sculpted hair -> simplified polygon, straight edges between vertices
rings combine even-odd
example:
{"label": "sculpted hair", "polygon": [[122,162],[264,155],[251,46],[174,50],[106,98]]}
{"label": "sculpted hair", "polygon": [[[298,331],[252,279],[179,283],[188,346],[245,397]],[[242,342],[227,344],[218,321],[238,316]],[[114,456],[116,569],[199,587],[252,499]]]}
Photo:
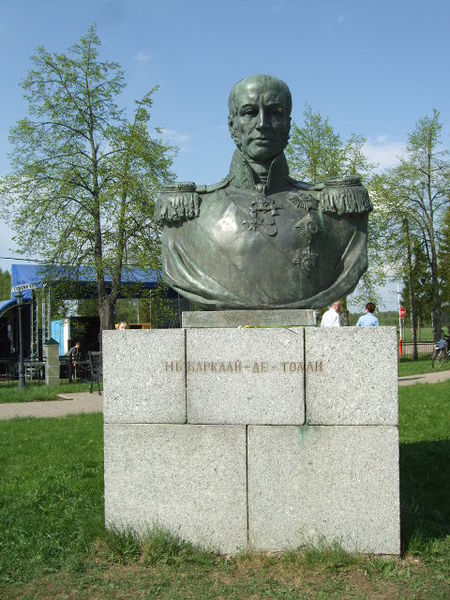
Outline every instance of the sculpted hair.
{"label": "sculpted hair", "polygon": [[286,102],[286,107],[289,115],[291,114],[292,106],[292,98],[290,90],[287,84],[281,80],[272,76],[266,75],[255,75],[238,81],[233,87],[230,93],[228,101],[229,116],[234,117],[237,112],[237,96],[240,88],[243,87],[249,83],[256,82],[264,86],[275,86],[282,90],[284,94]]}

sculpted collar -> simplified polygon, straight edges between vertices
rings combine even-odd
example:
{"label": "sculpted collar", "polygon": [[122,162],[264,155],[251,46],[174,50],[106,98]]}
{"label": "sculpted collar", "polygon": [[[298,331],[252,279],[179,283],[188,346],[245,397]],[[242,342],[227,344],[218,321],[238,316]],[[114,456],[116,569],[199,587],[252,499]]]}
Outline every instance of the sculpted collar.
{"label": "sculpted collar", "polygon": [[[229,176],[230,183],[235,187],[250,190],[255,190],[255,185],[259,183],[259,178],[248,162],[240,151],[236,150],[233,156],[230,167]],[[266,192],[274,192],[284,190],[289,188],[290,184],[289,172],[287,162],[283,152],[272,161],[270,166],[265,187]]]}

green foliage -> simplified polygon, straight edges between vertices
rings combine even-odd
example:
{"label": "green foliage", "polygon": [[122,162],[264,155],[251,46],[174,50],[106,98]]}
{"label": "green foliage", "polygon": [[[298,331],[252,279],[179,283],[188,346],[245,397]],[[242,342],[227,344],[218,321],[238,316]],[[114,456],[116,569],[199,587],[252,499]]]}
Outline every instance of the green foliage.
{"label": "green foliage", "polygon": [[449,314],[450,310],[450,206],[445,210],[442,222],[441,232],[442,236],[439,252],[439,262],[443,304]]}
{"label": "green foliage", "polygon": [[433,311],[434,333],[435,340],[440,336],[441,320],[441,297],[438,252],[439,229],[442,224],[443,211],[448,204],[450,192],[450,164],[448,160],[448,151],[441,147],[441,134],[442,126],[438,113],[435,109],[432,114],[419,120],[409,137],[405,155],[401,157],[400,165],[373,179],[371,184],[379,242],[378,260],[388,264],[397,277],[402,278],[406,275],[408,282],[407,294],[411,290],[413,304],[419,313],[426,313],[430,303]]}
{"label": "green foliage", "polygon": [[345,143],[327,119],[318,112],[313,112],[310,106],[306,105],[303,116],[304,122],[302,128],[293,122],[291,130],[291,137],[286,152],[291,174],[295,178],[315,184],[334,177],[341,177],[347,175],[359,175],[366,179],[375,165],[371,164],[364,154],[363,149],[366,140],[362,135],[352,134]]}
{"label": "green foliage", "polygon": [[415,317],[422,322],[429,320],[432,310],[432,289],[429,274],[429,266],[425,252],[421,240],[414,238],[411,242],[411,268],[407,268],[408,274],[403,274],[402,281],[403,285],[402,296],[402,303],[405,307],[409,316],[412,314],[411,297],[415,303]]}
{"label": "green foliage", "polygon": [[9,300],[11,297],[11,273],[7,270],[3,271],[0,267],[0,300]]}
{"label": "green foliage", "polygon": [[120,299],[117,304],[115,316],[116,322],[124,321],[130,323],[149,323],[152,328],[162,327],[173,324],[176,319],[176,314],[174,308],[174,301],[168,297],[169,289],[167,285],[161,280],[156,288],[145,291],[146,297],[137,299]]}
{"label": "green foliage", "polygon": [[[314,112],[310,106],[306,105],[303,117],[304,121],[301,127],[293,123],[291,131],[291,137],[286,153],[291,175],[296,178],[313,184],[320,183],[331,178],[349,175],[360,175],[365,183],[370,183],[371,176],[376,165],[370,162],[364,154],[364,146],[366,139],[362,135],[352,134],[347,141],[343,141],[342,137],[334,128],[327,117],[323,117],[319,112]],[[369,270],[363,277],[352,299],[364,305],[369,299],[380,305],[381,298],[377,292],[377,286],[385,282],[385,268],[377,268],[377,261],[373,260],[377,253],[378,245],[377,226],[373,227],[369,220]]]}
{"label": "green foliage", "polygon": [[[99,56],[100,41],[93,26],[84,37],[65,53],[51,53],[41,46],[32,57],[33,66],[23,83],[29,116],[19,121],[10,131],[12,173],[1,183],[3,203],[14,231],[16,245],[44,257],[50,265],[64,263],[65,277],[72,285],[78,280],[80,265],[91,265],[95,271],[101,328],[111,327],[114,307],[120,292],[121,276],[128,262],[148,269],[157,267],[159,255],[159,232],[153,221],[154,199],[162,183],[171,177],[172,148],[148,134],[154,87],[137,102],[131,121],[116,102],[125,87],[124,74],[117,63],[101,60]],[[48,277],[59,276],[53,269]]]}

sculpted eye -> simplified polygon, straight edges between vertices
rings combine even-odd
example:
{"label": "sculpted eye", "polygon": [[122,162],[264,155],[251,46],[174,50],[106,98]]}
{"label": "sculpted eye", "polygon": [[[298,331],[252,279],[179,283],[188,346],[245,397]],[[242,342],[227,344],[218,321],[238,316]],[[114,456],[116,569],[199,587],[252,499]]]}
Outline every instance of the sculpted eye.
{"label": "sculpted eye", "polygon": [[282,106],[273,106],[271,109],[271,111],[273,114],[280,115],[284,114],[284,107]]}
{"label": "sculpted eye", "polygon": [[258,113],[258,109],[250,107],[248,108],[247,108],[242,111],[241,112],[242,115],[247,116],[256,116]]}

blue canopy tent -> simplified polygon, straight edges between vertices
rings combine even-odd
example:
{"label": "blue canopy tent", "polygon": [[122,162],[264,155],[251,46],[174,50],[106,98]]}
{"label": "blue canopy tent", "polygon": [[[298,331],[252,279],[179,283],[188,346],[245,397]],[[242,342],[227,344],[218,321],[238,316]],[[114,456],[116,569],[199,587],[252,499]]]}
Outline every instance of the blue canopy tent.
{"label": "blue canopy tent", "polygon": [[[33,289],[41,288],[47,283],[49,279],[56,281],[76,281],[79,287],[92,288],[96,281],[95,271],[92,267],[82,266],[75,269],[63,266],[56,266],[48,267],[44,265],[22,264],[13,264],[11,268],[11,279],[12,297],[15,298],[15,292],[22,291],[25,301],[31,300],[31,293]],[[125,269],[122,274],[121,286],[139,285],[141,289],[153,289],[160,283],[161,279],[160,271],[153,270],[146,272],[135,268],[133,269]],[[106,279],[106,284],[111,284],[110,280]]]}
{"label": "blue canopy tent", "polygon": [[[50,289],[64,283],[64,300],[96,298],[96,278],[94,269],[90,267],[81,267],[73,268],[62,266],[52,266],[29,264],[12,264],[11,269],[11,299],[0,303],[0,319],[5,316],[11,323],[16,309],[16,293],[21,292],[23,296],[23,301],[30,313],[29,317],[30,337],[30,357],[39,353],[40,341],[50,337],[51,330],[50,315]],[[144,291],[155,289],[161,281],[161,273],[157,270],[145,272],[136,268],[128,268],[123,271],[121,283],[124,289],[130,291],[121,297],[141,297]],[[41,302],[37,303],[36,289],[41,289]],[[169,297],[177,298],[177,293],[169,289]],[[43,335],[39,336],[38,326],[41,322]],[[105,280],[106,286],[111,285],[111,281]]]}

